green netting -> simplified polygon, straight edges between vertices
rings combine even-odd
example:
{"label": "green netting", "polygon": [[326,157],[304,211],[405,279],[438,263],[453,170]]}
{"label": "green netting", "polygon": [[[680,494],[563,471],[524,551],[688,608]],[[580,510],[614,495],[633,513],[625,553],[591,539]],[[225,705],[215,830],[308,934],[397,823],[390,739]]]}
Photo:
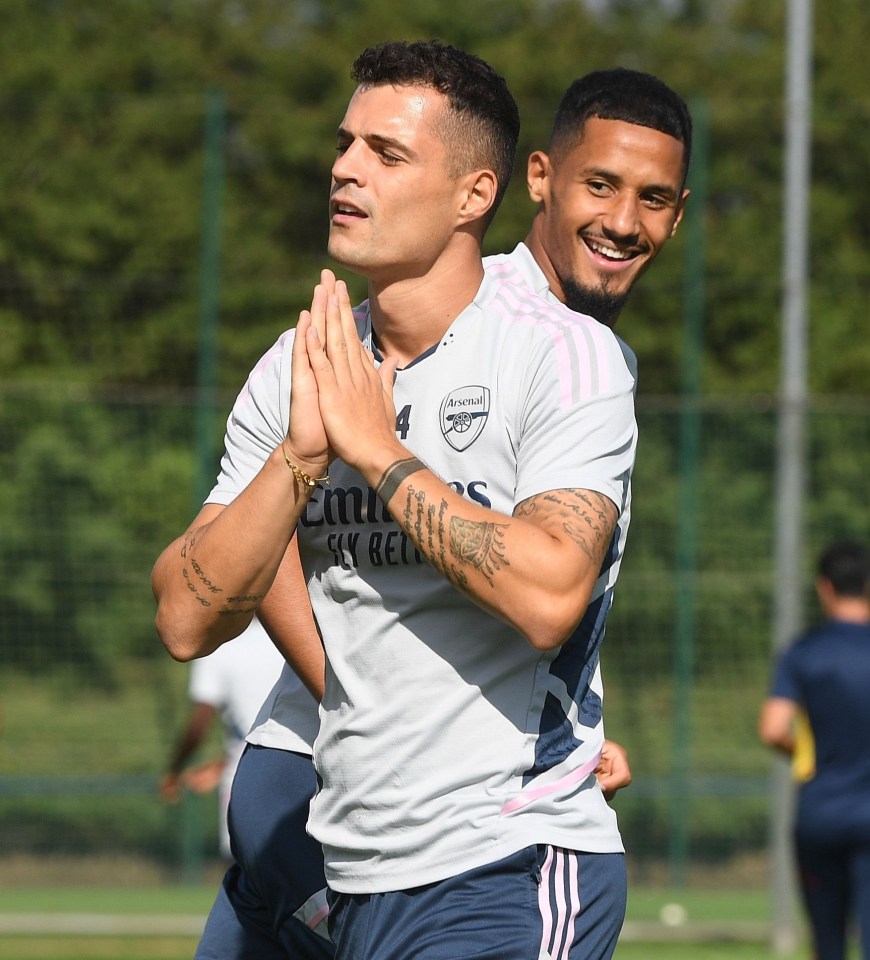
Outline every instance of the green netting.
{"label": "green netting", "polygon": [[[186,708],[186,668],[170,660],[155,637],[149,575],[156,554],[187,524],[194,510],[194,405],[181,396],[100,396],[62,387],[21,387],[0,392],[0,692],[4,726],[0,744],[0,848],[8,852],[129,852],[172,863],[179,850],[179,815],[158,802],[155,785]],[[680,460],[677,402],[639,400],[641,447],[635,476],[632,529],[603,652],[607,732],[629,749],[635,783],[616,801],[634,870],[658,877],[676,858],[714,870],[763,857],[767,829],[769,756],[755,738],[755,719],[767,683],[772,645],[776,407],[756,400],[703,405],[702,442],[696,473]],[[870,519],[863,496],[870,471],[870,403],[828,401],[811,407],[807,418],[809,485],[806,507],[804,619],[816,617],[810,585],[813,558],[823,543],[846,534],[870,537]],[[677,572],[680,495],[680,470],[697,478],[697,566]],[[676,641],[679,603],[691,605],[689,640]]]}

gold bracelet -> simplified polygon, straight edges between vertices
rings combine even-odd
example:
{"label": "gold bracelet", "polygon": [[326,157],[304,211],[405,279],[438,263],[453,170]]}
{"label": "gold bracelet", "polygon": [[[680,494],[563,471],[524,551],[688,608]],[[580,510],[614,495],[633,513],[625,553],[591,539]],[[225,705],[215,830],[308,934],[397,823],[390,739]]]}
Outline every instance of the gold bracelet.
{"label": "gold bracelet", "polygon": [[298,482],[303,485],[312,488],[321,483],[330,484],[330,478],[328,474],[321,477],[315,478],[306,473],[296,464],[290,461],[287,455],[283,439],[282,442],[282,454],[286,464]]}

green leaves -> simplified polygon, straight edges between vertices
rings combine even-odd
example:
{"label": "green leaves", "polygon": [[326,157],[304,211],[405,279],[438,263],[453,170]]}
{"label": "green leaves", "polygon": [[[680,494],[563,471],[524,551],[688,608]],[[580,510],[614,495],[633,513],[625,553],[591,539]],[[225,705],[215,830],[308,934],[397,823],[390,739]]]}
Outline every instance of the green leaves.
{"label": "green leaves", "polygon": [[[778,381],[784,61],[782,10],[752,3],[671,5],[609,4],[606,13],[580,3],[488,0],[472,5],[456,0],[400,6],[383,0],[308,3],[124,0],[31,3],[13,0],[0,11],[0,62],[2,66],[0,185],[0,375],[19,378],[55,377],[106,383],[188,385],[195,382],[206,90],[218,86],[227,102],[219,300],[221,381],[233,389],[280,330],[292,325],[327,259],[324,253],[334,132],[352,88],[349,65],[364,46],[390,38],[440,37],[486,57],[506,76],[522,108],[523,132],[514,181],[487,239],[487,252],[508,249],[524,236],[533,211],[525,190],[525,155],[544,145],[557,101],[570,80],[589,69],[623,64],[659,74],[689,99],[707,97],[712,123],[708,176],[705,391],[717,393],[773,391]],[[860,350],[846,358],[838,347],[861,334],[870,277],[866,259],[870,197],[864,188],[870,131],[861,92],[870,86],[868,60],[853,49],[867,24],[866,5],[837,0],[817,12],[815,152],[812,215],[813,388],[821,393],[860,389],[869,358]],[[685,252],[678,237],[631,300],[620,327],[639,355],[643,392],[670,392],[679,389],[680,295]]]}

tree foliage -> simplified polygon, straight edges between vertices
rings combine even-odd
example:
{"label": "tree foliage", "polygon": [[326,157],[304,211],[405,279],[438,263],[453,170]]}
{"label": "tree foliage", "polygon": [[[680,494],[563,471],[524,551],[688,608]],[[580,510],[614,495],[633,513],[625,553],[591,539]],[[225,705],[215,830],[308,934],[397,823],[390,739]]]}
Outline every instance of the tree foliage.
{"label": "tree foliage", "polygon": [[[519,102],[523,124],[516,174],[486,240],[486,253],[509,249],[526,234],[533,210],[525,189],[525,156],[545,143],[557,101],[572,79],[592,69],[623,65],[659,74],[690,102],[700,134],[690,184],[707,181],[703,210],[703,432],[697,464],[689,461],[680,439],[682,364],[688,265],[698,258],[685,224],[633,295],[619,328],[638,354],[640,447],[634,487],[632,528],[604,653],[609,733],[630,745],[636,774],[666,777],[675,756],[668,723],[677,703],[692,701],[696,738],[689,767],[694,774],[754,772],[767,762],[751,728],[768,670],[774,486],[780,341],[786,5],[736,0],[420,0],[403,6],[391,0],[5,0],[0,6],[0,478],[0,659],[6,676],[66,691],[97,685],[104,700],[133,673],[165,724],[169,694],[155,679],[166,659],[154,635],[149,573],[156,555],[188,523],[217,460],[203,452],[252,364],[307,303],[325,258],[327,196],[337,126],[351,90],[350,64],[364,46],[387,39],[439,37],[483,56],[505,75]],[[870,463],[870,349],[865,308],[870,294],[870,192],[866,188],[870,138],[870,60],[862,47],[870,28],[867,0],[828,0],[816,5],[811,216],[809,374],[815,399],[808,423],[807,574],[813,551],[837,535],[870,536],[865,490]],[[716,809],[705,799],[693,830],[728,852],[758,848],[764,824],[763,805],[751,799],[743,835],[736,835],[733,799]],[[664,850],[671,798],[643,796],[620,818],[639,849]],[[218,392],[197,393],[205,289],[218,296]],[[695,607],[691,698],[673,684],[674,623],[687,594]],[[224,106],[219,209],[208,208],[206,107],[218,94]],[[18,845],[42,843],[33,814],[12,809],[0,821]],[[69,731],[63,702],[50,725],[77,773],[81,732]],[[694,494],[697,562],[680,570],[678,546]],[[205,270],[203,225],[211,213],[220,224],[220,268]],[[103,722],[126,765],[143,721],[136,713],[124,738]],[[40,769],[25,738],[15,771]],[[49,832],[82,838],[81,817],[74,830],[60,817]],[[107,833],[117,846],[128,836],[118,816]],[[365,286],[350,276],[356,297]]]}
{"label": "tree foliage", "polygon": [[[772,392],[777,384],[780,299],[784,29],[782,5],[693,1],[682,6],[618,2],[586,4],[572,0],[426,0],[402,7],[380,0],[8,0],[0,11],[0,122],[5,148],[0,159],[0,372],[4,377],[186,386],[195,382],[201,283],[219,287],[221,380],[236,387],[253,361],[302,308],[325,260],[326,204],[334,132],[351,89],[348,66],[363,46],[390,38],[437,36],[485,56],[506,76],[520,104],[525,125],[513,186],[487,240],[487,251],[508,248],[524,235],[533,210],[524,189],[524,158],[531,148],[544,145],[556,102],[569,80],[590,69],[620,64],[658,73],[709,116],[709,153],[701,158],[710,188],[706,208],[705,388],[710,392]],[[812,387],[819,393],[865,392],[870,355],[863,307],[870,283],[866,158],[870,153],[870,66],[859,48],[870,14],[859,0],[832,0],[816,11],[814,182],[812,198]],[[637,292],[622,321],[624,333],[639,353],[643,393],[678,390],[685,244],[678,237]],[[215,88],[227,102],[220,274],[200,277],[204,102]]]}
{"label": "tree foliage", "polygon": [[[783,157],[784,29],[782,5],[693,1],[680,7],[637,2],[583,3],[571,0],[425,0],[405,6],[379,0],[9,0],[0,9],[0,379],[20,385],[77,383],[98,400],[109,384],[124,391],[122,404],[78,405],[60,393],[19,392],[1,404],[5,624],[27,641],[14,647],[14,659],[36,668],[52,655],[87,664],[97,676],[118,650],[153,650],[147,571],[157,551],[181,529],[194,508],[194,407],[152,408],[153,422],[136,399],[141,389],[187,391],[196,384],[203,284],[218,291],[220,410],[225,411],[252,364],[307,303],[325,258],[326,204],[336,129],[352,87],[349,66],[363,46],[386,39],[437,36],[478,53],[508,77],[524,117],[520,157],[506,200],[487,237],[487,252],[508,249],[525,235],[533,210],[524,185],[525,155],[545,143],[558,98],[574,76],[618,63],[659,74],[687,98],[700,125],[695,167],[709,184],[704,208],[703,387],[706,395],[753,396],[774,393],[778,380]],[[858,0],[833,0],[817,9],[812,214],[810,376],[815,393],[867,395],[870,348],[865,311],[870,285],[870,193],[864,188],[870,145],[870,62],[859,49],[870,15]],[[643,404],[680,389],[686,264],[692,251],[684,227],[634,294],[619,327],[640,358],[639,401],[647,419],[638,472],[633,557],[638,569],[672,569],[678,499],[676,415],[658,420]],[[770,489],[775,436],[771,426],[719,437],[704,461],[703,566],[715,567],[730,536],[768,558]],[[821,531],[852,522],[863,459],[837,454],[848,446],[840,431],[820,428],[812,436],[814,499],[809,521]],[[212,277],[202,271],[206,103],[215,90],[225,103],[220,268]],[[624,615],[667,624],[673,607],[659,590],[656,609],[623,600]],[[93,570],[87,595],[69,593],[72,570]],[[723,526],[716,507],[739,519]],[[733,462],[755,463],[734,477]],[[348,277],[357,295],[364,293],[360,278]],[[734,642],[755,642],[749,627]]]}

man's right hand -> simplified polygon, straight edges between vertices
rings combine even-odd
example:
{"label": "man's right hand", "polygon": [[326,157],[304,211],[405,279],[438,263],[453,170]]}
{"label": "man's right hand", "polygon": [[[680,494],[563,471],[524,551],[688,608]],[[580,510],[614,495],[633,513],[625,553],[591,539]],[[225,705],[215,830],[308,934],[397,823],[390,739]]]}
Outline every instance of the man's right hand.
{"label": "man's right hand", "polygon": [[292,379],[289,423],[284,452],[286,457],[304,472],[315,477],[325,474],[332,456],[320,412],[317,382],[310,364],[306,341],[309,331],[313,329],[321,343],[326,341],[326,315],[330,297],[335,297],[335,278],[330,270],[322,270],[320,283],[315,287],[310,310],[302,311],[297,324],[292,356]]}
{"label": "man's right hand", "polygon": [[606,800],[611,801],[618,790],[630,785],[632,778],[627,752],[621,745],[613,741],[605,740],[602,750],[601,758],[598,765],[594,771]]}

